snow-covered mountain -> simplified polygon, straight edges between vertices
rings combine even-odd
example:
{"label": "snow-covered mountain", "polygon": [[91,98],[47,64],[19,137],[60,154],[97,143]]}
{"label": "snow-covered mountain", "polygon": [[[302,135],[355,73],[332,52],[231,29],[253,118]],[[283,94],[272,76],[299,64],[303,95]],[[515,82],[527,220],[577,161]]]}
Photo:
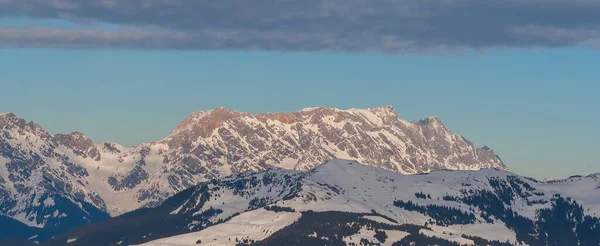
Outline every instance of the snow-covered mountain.
{"label": "snow-covered mountain", "polygon": [[[248,171],[259,171],[274,167],[301,170],[308,170],[329,159],[338,158],[352,159],[404,174],[412,174],[444,169],[477,170],[483,168],[507,169],[493,151],[487,147],[477,148],[463,137],[452,134],[435,116],[412,122],[400,120],[391,105],[379,108],[342,110],[327,108],[311,108],[293,113],[260,114],[256,115],[221,108],[193,113],[179,124],[165,139],[132,147],[126,147],[111,142],[96,144],[82,133],[60,134],[51,135],[38,124],[26,121],[10,113],[0,115],[0,214],[34,227],[78,225],[105,219],[108,214],[114,216],[142,207],[155,207],[172,195],[200,182]],[[57,203],[77,208],[77,216],[71,216]],[[64,222],[65,218],[78,218],[68,223]]]}
{"label": "snow-covered mountain", "polygon": [[[103,198],[89,188],[90,175],[87,169],[69,158],[59,150],[60,146],[57,137],[50,135],[39,125],[32,122],[27,123],[13,114],[0,115],[0,217],[6,217],[11,218],[33,229],[38,228],[44,228],[43,236],[49,237],[56,233],[61,233],[76,227],[109,218]],[[5,218],[2,221],[10,221]]]}
{"label": "snow-covered mountain", "polygon": [[48,241],[47,245],[107,245],[124,245],[139,244],[151,246],[202,245],[465,245],[599,245],[600,239],[600,175],[579,176],[549,183],[540,182],[498,169],[487,169],[476,171],[435,171],[427,174],[406,175],[348,160],[335,159],[307,171],[272,169],[258,173],[249,173],[206,182],[175,195],[157,208],[140,210],[103,222],[83,227]]}

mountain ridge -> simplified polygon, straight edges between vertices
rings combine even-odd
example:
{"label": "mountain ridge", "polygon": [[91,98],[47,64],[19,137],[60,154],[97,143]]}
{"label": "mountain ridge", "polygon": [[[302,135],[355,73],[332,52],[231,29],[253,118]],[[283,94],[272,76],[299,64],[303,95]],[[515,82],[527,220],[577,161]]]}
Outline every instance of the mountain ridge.
{"label": "mountain ridge", "polygon": [[[4,196],[0,203],[6,205],[1,213],[29,225],[44,227],[50,218],[58,219],[61,213],[53,217],[55,213],[45,208],[44,201],[48,195],[63,198],[74,204],[89,204],[113,216],[144,207],[155,207],[174,194],[204,181],[245,172],[257,172],[273,167],[308,170],[329,159],[342,158],[353,159],[396,172],[410,174],[421,173],[444,169],[456,169],[507,168],[490,148],[477,148],[465,138],[451,133],[436,116],[413,122],[400,120],[392,106],[384,106],[371,109],[332,109],[323,107],[311,108],[291,113],[269,113],[253,114],[229,110],[223,107],[190,114],[164,139],[127,148],[114,142],[96,143],[82,133],[50,134],[35,122],[27,122],[11,113],[0,116],[0,191]],[[84,223],[93,222],[91,217],[79,222]],[[105,216],[92,216],[99,219]]]}
{"label": "mountain ridge", "polygon": [[[335,159],[307,171],[274,168],[256,173],[246,173],[205,182],[178,194],[154,210],[135,212],[94,225],[86,226],[51,240],[47,245],[60,245],[69,239],[74,240],[73,245],[105,245],[119,242],[123,244],[164,245],[339,245],[344,242],[358,244],[363,238],[371,243],[389,245],[397,241],[405,240],[402,245],[409,245],[406,241],[442,239],[442,245],[457,245],[447,242],[482,245],[544,245],[548,242],[564,242],[557,245],[575,245],[580,241],[584,245],[596,245],[588,242],[600,242],[593,232],[600,229],[600,222],[596,216],[600,213],[599,190],[600,179],[592,176],[563,183],[543,183],[499,169],[433,171],[423,175],[405,175],[350,160]],[[546,238],[546,233],[561,227],[566,222],[573,223],[574,238]],[[384,231],[390,241],[377,237],[378,231]],[[136,228],[129,224],[146,221],[143,226]],[[159,226],[153,221],[163,221],[164,226]],[[582,216],[568,217],[571,212]]]}

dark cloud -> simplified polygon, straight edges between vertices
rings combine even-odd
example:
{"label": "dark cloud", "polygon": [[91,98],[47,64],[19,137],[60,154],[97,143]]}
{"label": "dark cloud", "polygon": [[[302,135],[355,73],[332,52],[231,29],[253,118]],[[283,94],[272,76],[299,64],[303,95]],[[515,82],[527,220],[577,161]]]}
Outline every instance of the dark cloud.
{"label": "dark cloud", "polygon": [[[366,51],[389,52],[407,52],[441,50],[552,47],[583,45],[597,48],[600,35],[600,1],[596,0],[351,0],[251,0],[52,0],[0,0],[0,17],[16,17],[65,19],[82,24],[91,24],[90,28],[62,30],[47,28],[0,28],[0,45],[6,47],[113,48],[168,49],[257,49],[302,51],[325,50],[359,52]],[[116,31],[108,31],[94,28],[94,23],[110,23],[125,27]]]}

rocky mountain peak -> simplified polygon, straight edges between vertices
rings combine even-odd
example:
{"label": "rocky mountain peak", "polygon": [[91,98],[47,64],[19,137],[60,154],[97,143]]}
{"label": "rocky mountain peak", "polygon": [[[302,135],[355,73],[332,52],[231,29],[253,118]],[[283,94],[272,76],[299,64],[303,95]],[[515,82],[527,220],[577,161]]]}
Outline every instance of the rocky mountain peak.
{"label": "rocky mountain peak", "polygon": [[421,119],[415,122],[421,125],[443,125],[439,117],[435,116],[432,116],[428,117]]}
{"label": "rocky mountain peak", "polygon": [[51,138],[50,134],[46,132],[42,126],[32,121],[28,122],[24,119],[19,117],[13,113],[4,113],[0,115],[0,129],[16,130],[20,132],[27,132],[34,135],[38,136],[44,139],[49,139]]}
{"label": "rocky mountain peak", "polygon": [[266,119],[274,120],[288,124],[294,123],[297,119],[297,118],[294,114],[290,114],[282,112],[278,112],[280,113],[269,113],[257,114],[255,117],[260,120],[268,120]]}
{"label": "rocky mountain peak", "polygon": [[371,110],[375,113],[375,114],[383,117],[392,116],[398,117],[398,116],[393,106],[389,105],[384,105],[386,106],[377,107]]}
{"label": "rocky mountain peak", "polygon": [[206,137],[210,135],[214,129],[219,127],[224,121],[234,118],[242,116],[249,116],[252,114],[243,112],[229,110],[225,107],[221,107],[215,109],[195,112],[191,114],[179,124],[171,134],[171,136],[175,135],[184,134],[190,134],[193,136],[197,136]]}
{"label": "rocky mountain peak", "polygon": [[451,131],[447,128],[445,126],[442,122],[439,117],[434,116],[430,116],[419,120],[414,122],[413,123],[421,127],[422,130],[426,136],[438,135],[443,134],[451,134]]}
{"label": "rocky mountain peak", "polygon": [[88,158],[88,157],[97,161],[101,161],[101,157],[100,153],[93,143],[91,139],[84,135],[83,133],[75,131],[69,134],[55,134],[54,137],[55,141],[60,145],[64,146],[73,151],[73,153],[84,158]]}
{"label": "rocky mountain peak", "polygon": [[75,131],[68,134],[55,134],[55,137],[59,137],[62,138],[67,137],[73,139],[87,141],[88,139],[91,143],[91,140],[86,136],[82,133],[77,131]]}
{"label": "rocky mountain peak", "polygon": [[14,117],[15,115],[13,113],[9,112],[3,112],[5,113],[0,113],[0,118],[5,117]]}
{"label": "rocky mountain peak", "polygon": [[210,136],[216,128],[220,127],[225,121],[238,117],[251,116],[251,114],[246,112],[233,111],[224,107],[220,107],[215,109],[191,113],[188,117],[181,121],[168,137],[168,145],[176,148],[185,146],[185,145],[195,141],[199,138],[206,138]]}
{"label": "rocky mountain peak", "polygon": [[111,153],[120,153],[127,149],[127,148],[117,143],[109,141],[110,142],[104,142],[101,146],[102,150]]}
{"label": "rocky mountain peak", "polygon": [[13,113],[3,113],[1,114],[0,115],[0,127],[11,127],[16,126],[20,128],[24,128],[27,123],[24,119],[18,117]]}

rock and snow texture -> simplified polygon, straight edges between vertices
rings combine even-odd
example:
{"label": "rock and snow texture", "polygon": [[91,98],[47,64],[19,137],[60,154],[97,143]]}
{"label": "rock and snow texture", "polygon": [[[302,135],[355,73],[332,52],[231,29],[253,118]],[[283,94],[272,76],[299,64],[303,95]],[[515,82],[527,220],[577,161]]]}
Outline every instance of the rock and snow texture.
{"label": "rock and snow texture", "polygon": [[487,148],[476,148],[468,141],[445,128],[438,118],[432,117],[413,122],[400,120],[391,105],[379,108],[342,110],[329,108],[310,108],[295,113],[251,114],[221,108],[193,113],[179,124],[166,139],[133,147],[126,147],[111,142],[96,144],[80,132],[50,135],[38,124],[21,119],[11,113],[0,115],[0,203],[2,207],[0,214],[9,216],[29,225],[42,227],[55,214],[62,215],[61,211],[43,211],[43,201],[53,196],[61,197],[80,207],[83,201],[114,216],[142,207],[154,207],[173,194],[204,181],[248,171],[259,171],[274,167],[302,170],[308,170],[327,160],[335,158],[353,159],[378,167],[406,174],[420,173],[443,169],[477,170],[483,168],[506,168],[493,151]]}
{"label": "rock and snow texture", "polygon": [[[223,210],[209,221],[226,220],[222,223],[197,232],[190,233],[150,242],[144,245],[195,245],[200,239],[201,245],[232,245],[229,236],[259,241],[278,232],[273,228],[282,228],[297,220],[297,214],[305,212],[326,212],[335,211],[365,214],[362,218],[380,223],[399,226],[406,224],[424,226],[418,233],[464,244],[474,244],[473,240],[464,236],[476,236],[490,241],[507,242],[511,244],[523,244],[523,235],[530,235],[522,230],[523,220],[536,221],[539,210],[551,208],[559,195],[577,202],[576,207],[580,206],[585,215],[597,217],[600,213],[600,184],[599,175],[591,175],[584,177],[575,177],[551,183],[543,183],[516,175],[504,170],[490,169],[475,171],[437,171],[420,175],[404,175],[371,166],[363,165],[354,161],[337,159],[329,161],[309,171],[296,171],[272,170],[257,174],[241,175],[199,186],[198,190],[202,190],[184,201],[173,213],[201,213],[209,210]],[[362,239],[376,243],[374,228],[363,225],[357,233],[343,236],[345,243],[358,242]],[[389,240],[384,245],[401,240],[409,234],[407,231],[384,229]],[[294,210],[275,213],[265,210],[269,205]],[[416,206],[396,206],[397,201],[410,202]],[[204,223],[191,221],[189,228]],[[513,218],[521,218],[515,225]],[[225,219],[234,215],[229,221]]]}
{"label": "rock and snow texture", "polygon": [[192,158],[188,163],[203,166],[210,164],[224,167],[222,171],[236,172],[251,170],[260,170],[272,166],[307,170],[327,160],[338,158],[352,159],[383,168],[407,174],[421,173],[441,169],[462,169],[475,170],[483,168],[505,168],[493,151],[486,148],[478,149],[463,138],[453,134],[434,116],[414,122],[400,120],[391,106],[372,109],[357,109],[343,110],[327,108],[312,108],[289,114],[284,113],[251,115],[222,108],[194,113],[180,123],[168,137],[160,142],[169,146],[170,152],[167,156],[170,160]]}
{"label": "rock and snow texture", "polygon": [[[108,218],[106,212],[106,202],[94,191],[90,190],[89,183],[90,175],[87,169],[64,154],[59,149],[58,141],[64,141],[72,143],[89,141],[87,147],[91,141],[81,135],[69,139],[64,136],[56,137],[49,134],[39,125],[32,122],[28,123],[12,114],[0,115],[0,216],[8,216],[32,227],[49,228],[59,232],[95,221]],[[92,152],[81,152],[90,157]]]}

